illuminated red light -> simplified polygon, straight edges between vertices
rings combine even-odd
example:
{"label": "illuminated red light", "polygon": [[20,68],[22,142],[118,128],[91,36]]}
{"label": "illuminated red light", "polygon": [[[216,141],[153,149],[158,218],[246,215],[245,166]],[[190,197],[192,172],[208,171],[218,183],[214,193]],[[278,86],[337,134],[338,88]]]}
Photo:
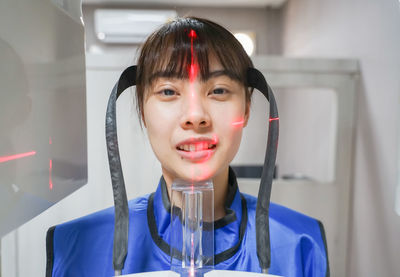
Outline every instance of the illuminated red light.
{"label": "illuminated red light", "polygon": [[277,118],[269,118],[269,122],[277,120],[279,120],[279,117],[275,117]]}
{"label": "illuminated red light", "polygon": [[49,163],[49,189],[51,190],[53,189],[52,174],[52,161],[50,158]]}
{"label": "illuminated red light", "polygon": [[191,83],[194,82],[195,79],[197,75],[198,70],[198,66],[195,62],[194,44],[193,43],[195,38],[196,40],[197,36],[197,35],[194,30],[190,30],[189,35],[189,36],[191,39],[191,62],[189,70],[189,79]]}
{"label": "illuminated red light", "polygon": [[30,152],[29,152],[18,154],[7,156],[1,156],[0,159],[0,163],[1,163],[5,162],[22,158],[35,155],[36,153],[36,151],[32,151]]}
{"label": "illuminated red light", "polygon": [[240,121],[233,122],[232,125],[233,126],[243,126],[244,124],[244,120],[240,120]]}
{"label": "illuminated red light", "polygon": [[[196,79],[198,74],[199,68],[198,64],[196,60],[196,54],[194,48],[194,40],[197,39],[197,35],[195,31],[191,29],[188,35],[190,39],[191,43],[191,62],[187,69],[188,70],[189,82],[193,85]],[[208,151],[206,155],[200,160],[195,161],[198,164],[202,164],[201,169],[202,173],[200,175],[196,171],[197,178],[195,178],[195,171],[194,173],[195,168],[193,166],[191,169],[192,181],[204,180],[205,178],[209,178],[210,171],[207,166],[205,162],[210,159],[212,155],[212,151]],[[194,101],[198,101],[195,97],[195,89],[191,85],[191,95],[192,97],[190,105],[193,109]],[[217,141],[217,138],[215,134],[213,136],[213,141],[216,145]],[[191,159],[195,158],[193,152]],[[193,183],[192,185],[192,191],[194,188]]]}
{"label": "illuminated red light", "polygon": [[196,33],[192,28],[189,33],[189,37],[192,38],[197,38],[197,34]]}
{"label": "illuminated red light", "polygon": [[197,64],[191,64],[189,70],[189,79],[192,84],[194,82],[198,72],[198,68]]}

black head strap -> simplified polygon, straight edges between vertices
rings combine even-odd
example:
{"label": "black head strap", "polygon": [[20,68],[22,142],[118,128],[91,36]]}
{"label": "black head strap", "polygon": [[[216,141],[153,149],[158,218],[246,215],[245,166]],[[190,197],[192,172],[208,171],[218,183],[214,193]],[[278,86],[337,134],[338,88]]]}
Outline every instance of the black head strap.
{"label": "black head strap", "polygon": [[250,67],[247,74],[248,80],[248,85],[260,91],[269,101],[270,107],[268,138],[267,146],[259,191],[258,195],[256,213],[256,228],[257,250],[257,254],[260,266],[263,272],[267,273],[267,270],[270,266],[271,261],[270,246],[269,221],[269,208],[273,177],[274,173],[278,142],[279,128],[279,119],[277,107],[272,90],[266,81],[262,73],[256,69]]}
{"label": "black head strap", "polygon": [[[108,156],[114,196],[115,214],[114,246],[113,251],[113,264],[115,272],[121,274],[127,254],[129,216],[129,212],[125,187],[118,147],[116,115],[116,101],[119,95],[127,88],[136,84],[136,66],[131,66],[122,73],[117,83],[113,89],[108,103],[106,117],[106,135]],[[259,191],[256,212],[256,223],[257,253],[260,265],[264,273],[270,266],[270,250],[269,227],[269,207],[271,190],[277,150],[279,127],[279,121],[277,108],[272,91],[261,72],[253,68],[249,68],[247,76],[248,86],[255,88],[264,94],[270,104],[270,112],[268,138],[267,147]]]}
{"label": "black head strap", "polygon": [[124,266],[125,261],[127,254],[128,237],[129,215],[129,211],[127,198],[121,163],[119,152],[117,133],[116,108],[116,101],[119,95],[127,88],[136,84],[136,66],[131,66],[122,73],[117,83],[113,89],[108,102],[106,116],[106,140],[109,164],[113,191],[115,211],[114,240],[113,247],[113,266],[115,271],[115,275],[120,275]]}

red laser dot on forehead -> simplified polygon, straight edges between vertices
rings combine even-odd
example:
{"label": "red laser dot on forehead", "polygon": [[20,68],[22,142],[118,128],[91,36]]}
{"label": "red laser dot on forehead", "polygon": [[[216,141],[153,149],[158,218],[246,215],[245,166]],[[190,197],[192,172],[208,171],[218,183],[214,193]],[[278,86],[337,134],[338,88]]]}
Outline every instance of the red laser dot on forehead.
{"label": "red laser dot on forehead", "polygon": [[196,33],[192,28],[189,33],[189,37],[192,38],[197,38],[197,34]]}

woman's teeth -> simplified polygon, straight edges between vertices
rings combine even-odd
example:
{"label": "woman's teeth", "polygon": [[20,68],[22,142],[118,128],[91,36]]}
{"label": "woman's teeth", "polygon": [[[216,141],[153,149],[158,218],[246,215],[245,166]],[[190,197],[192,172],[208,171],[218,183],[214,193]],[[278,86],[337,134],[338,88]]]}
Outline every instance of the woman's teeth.
{"label": "woman's teeth", "polygon": [[178,146],[178,149],[181,150],[191,152],[206,150],[215,148],[216,145],[215,144],[207,143],[197,143],[195,144],[186,144]]}

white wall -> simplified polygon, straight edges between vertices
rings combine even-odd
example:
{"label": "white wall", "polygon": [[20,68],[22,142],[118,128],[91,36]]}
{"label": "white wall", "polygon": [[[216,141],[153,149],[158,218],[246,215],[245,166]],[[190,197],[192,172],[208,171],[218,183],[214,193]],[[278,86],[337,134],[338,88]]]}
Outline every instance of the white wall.
{"label": "white wall", "polygon": [[347,276],[400,276],[400,266],[398,252],[400,245],[400,216],[394,212],[395,190],[397,181],[400,103],[399,98],[400,84],[400,4],[398,0],[345,0],[333,1],[304,0],[302,1],[290,1],[285,8],[283,16],[283,54],[291,56],[298,56],[355,58],[359,59],[361,68],[361,77],[357,103],[358,107],[357,114],[356,147],[354,161],[355,165],[350,246],[349,244],[350,257]]}
{"label": "white wall", "polygon": [[126,46],[122,45],[113,45],[101,43],[96,37],[94,31],[94,11],[99,8],[122,9],[130,8],[135,9],[173,9],[177,11],[178,16],[192,16],[203,17],[216,22],[227,28],[232,32],[241,31],[253,31],[256,35],[256,44],[255,55],[275,54],[279,54],[281,50],[280,31],[280,10],[265,8],[254,8],[216,7],[175,7],[170,5],[158,6],[144,6],[114,5],[110,6],[88,5],[83,5],[83,11],[85,20],[86,38],[86,47],[90,50],[93,46],[106,53],[117,51],[119,52],[128,49],[132,49],[131,45]]}

